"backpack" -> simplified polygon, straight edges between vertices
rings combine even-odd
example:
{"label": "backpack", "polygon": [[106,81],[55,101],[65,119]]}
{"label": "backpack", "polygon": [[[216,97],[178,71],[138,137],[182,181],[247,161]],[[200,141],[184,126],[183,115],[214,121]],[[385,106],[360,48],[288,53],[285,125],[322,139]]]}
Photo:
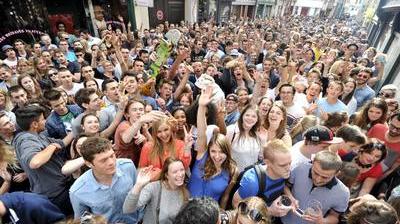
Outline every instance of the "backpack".
{"label": "backpack", "polygon": [[[236,182],[231,191],[229,197],[229,201],[232,202],[233,196],[240,186],[240,182],[245,172],[246,172],[251,169],[255,169],[258,181],[258,192],[256,196],[261,198],[266,202],[268,201],[265,195],[264,196],[264,192],[266,185],[265,186],[266,177],[266,173],[262,166],[262,164],[255,164],[245,168],[239,175]],[[230,203],[230,209],[233,209],[232,203]]]}

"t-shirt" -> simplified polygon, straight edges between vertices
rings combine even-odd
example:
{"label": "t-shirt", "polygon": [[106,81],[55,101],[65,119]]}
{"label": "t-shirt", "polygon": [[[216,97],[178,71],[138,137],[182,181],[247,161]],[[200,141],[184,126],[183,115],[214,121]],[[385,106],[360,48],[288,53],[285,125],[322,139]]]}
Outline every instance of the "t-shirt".
{"label": "t-shirt", "polygon": [[299,165],[303,163],[308,163],[312,160],[303,155],[300,151],[301,146],[304,144],[304,141],[300,141],[293,145],[291,151],[292,158],[291,167],[292,170]]}
{"label": "t-shirt", "polygon": [[226,170],[222,170],[222,172],[215,176],[209,179],[205,180],[204,178],[204,167],[207,160],[209,156],[206,152],[200,160],[196,160],[192,169],[191,174],[188,185],[188,189],[192,197],[200,197],[205,196],[212,197],[214,200],[219,201],[225,191],[225,190],[229,183],[230,179],[229,172]]}
{"label": "t-shirt", "polygon": [[135,139],[134,139],[129,143],[124,143],[122,139],[122,133],[126,131],[131,126],[129,122],[127,121],[122,121],[118,126],[115,132],[114,140],[115,142],[115,151],[117,158],[128,158],[132,160],[135,164],[136,165],[138,164],[140,155],[140,150],[142,146],[140,143],[140,145],[136,145],[135,143]]}
{"label": "t-shirt", "polygon": [[[254,168],[247,170],[240,181],[240,184],[238,190],[239,195],[242,199],[253,196],[257,196],[259,189],[259,182],[255,168]],[[269,200],[266,202],[269,206],[276,198],[283,194],[283,192],[285,184],[285,179],[281,178],[277,179],[276,180],[272,179],[266,175],[266,181],[265,185],[264,196]]]}
{"label": "t-shirt", "polygon": [[328,103],[327,98],[321,98],[317,103],[318,107],[316,113],[319,118],[321,115],[321,111],[328,113],[341,112],[348,112],[348,108],[347,107],[342,101],[338,100],[337,101],[335,104],[332,104]]}
{"label": "t-shirt", "polygon": [[74,117],[73,113],[69,111],[67,114],[60,116],[60,118],[64,125],[66,132],[71,132],[72,130],[72,122],[74,118]]}
{"label": "t-shirt", "polygon": [[388,131],[388,126],[384,124],[376,124],[368,131],[367,136],[370,138],[376,138],[384,142],[385,145],[388,150],[388,153],[386,157],[383,161],[383,171],[385,171],[393,165],[399,156],[400,152],[400,142],[392,143],[387,141],[385,135]]}

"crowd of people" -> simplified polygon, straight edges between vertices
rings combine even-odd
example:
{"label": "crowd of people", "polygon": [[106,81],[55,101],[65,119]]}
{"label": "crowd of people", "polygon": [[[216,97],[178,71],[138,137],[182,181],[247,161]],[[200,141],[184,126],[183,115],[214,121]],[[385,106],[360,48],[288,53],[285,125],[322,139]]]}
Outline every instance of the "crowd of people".
{"label": "crowd of people", "polygon": [[[121,16],[121,27],[110,26],[100,31],[101,38],[94,37],[85,29],[79,35],[67,33],[61,23],[56,37],[42,35],[39,42],[27,43],[19,39],[1,48],[6,56],[0,63],[0,215],[4,223],[178,223],[242,224],[269,223],[299,224],[304,223],[368,223],[391,224],[399,223],[400,203],[400,115],[396,85],[381,85],[387,56],[368,45],[366,29],[352,21],[299,17],[272,19],[241,19],[217,24],[213,21],[191,24],[183,22],[177,24],[161,23],[155,28],[132,31],[129,23],[125,24]],[[155,72],[153,63],[158,59],[157,48],[168,31],[176,29],[181,35],[165,63]]]}

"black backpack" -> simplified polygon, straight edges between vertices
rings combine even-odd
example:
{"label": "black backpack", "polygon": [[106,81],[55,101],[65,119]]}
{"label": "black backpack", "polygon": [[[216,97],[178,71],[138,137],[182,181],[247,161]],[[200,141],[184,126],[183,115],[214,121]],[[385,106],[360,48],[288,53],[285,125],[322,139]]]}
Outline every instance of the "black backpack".
{"label": "black backpack", "polygon": [[[267,202],[268,201],[264,194],[266,177],[266,173],[262,166],[262,164],[255,164],[245,168],[239,175],[236,182],[231,191],[229,197],[229,201],[232,202],[233,197],[235,193],[238,189],[240,185],[240,182],[245,172],[246,172],[251,169],[255,169],[258,180],[258,192],[256,196],[261,198],[265,201]],[[228,205],[229,209],[233,209],[232,203],[231,203]]]}

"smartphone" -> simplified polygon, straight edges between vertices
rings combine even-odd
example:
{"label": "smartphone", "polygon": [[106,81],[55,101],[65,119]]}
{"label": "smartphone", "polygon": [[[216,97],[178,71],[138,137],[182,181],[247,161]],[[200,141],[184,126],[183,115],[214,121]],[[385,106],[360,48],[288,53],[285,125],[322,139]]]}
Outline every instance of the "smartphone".
{"label": "smartphone", "polygon": [[304,211],[298,208],[295,210],[295,213],[299,216],[303,216],[304,215]]}

